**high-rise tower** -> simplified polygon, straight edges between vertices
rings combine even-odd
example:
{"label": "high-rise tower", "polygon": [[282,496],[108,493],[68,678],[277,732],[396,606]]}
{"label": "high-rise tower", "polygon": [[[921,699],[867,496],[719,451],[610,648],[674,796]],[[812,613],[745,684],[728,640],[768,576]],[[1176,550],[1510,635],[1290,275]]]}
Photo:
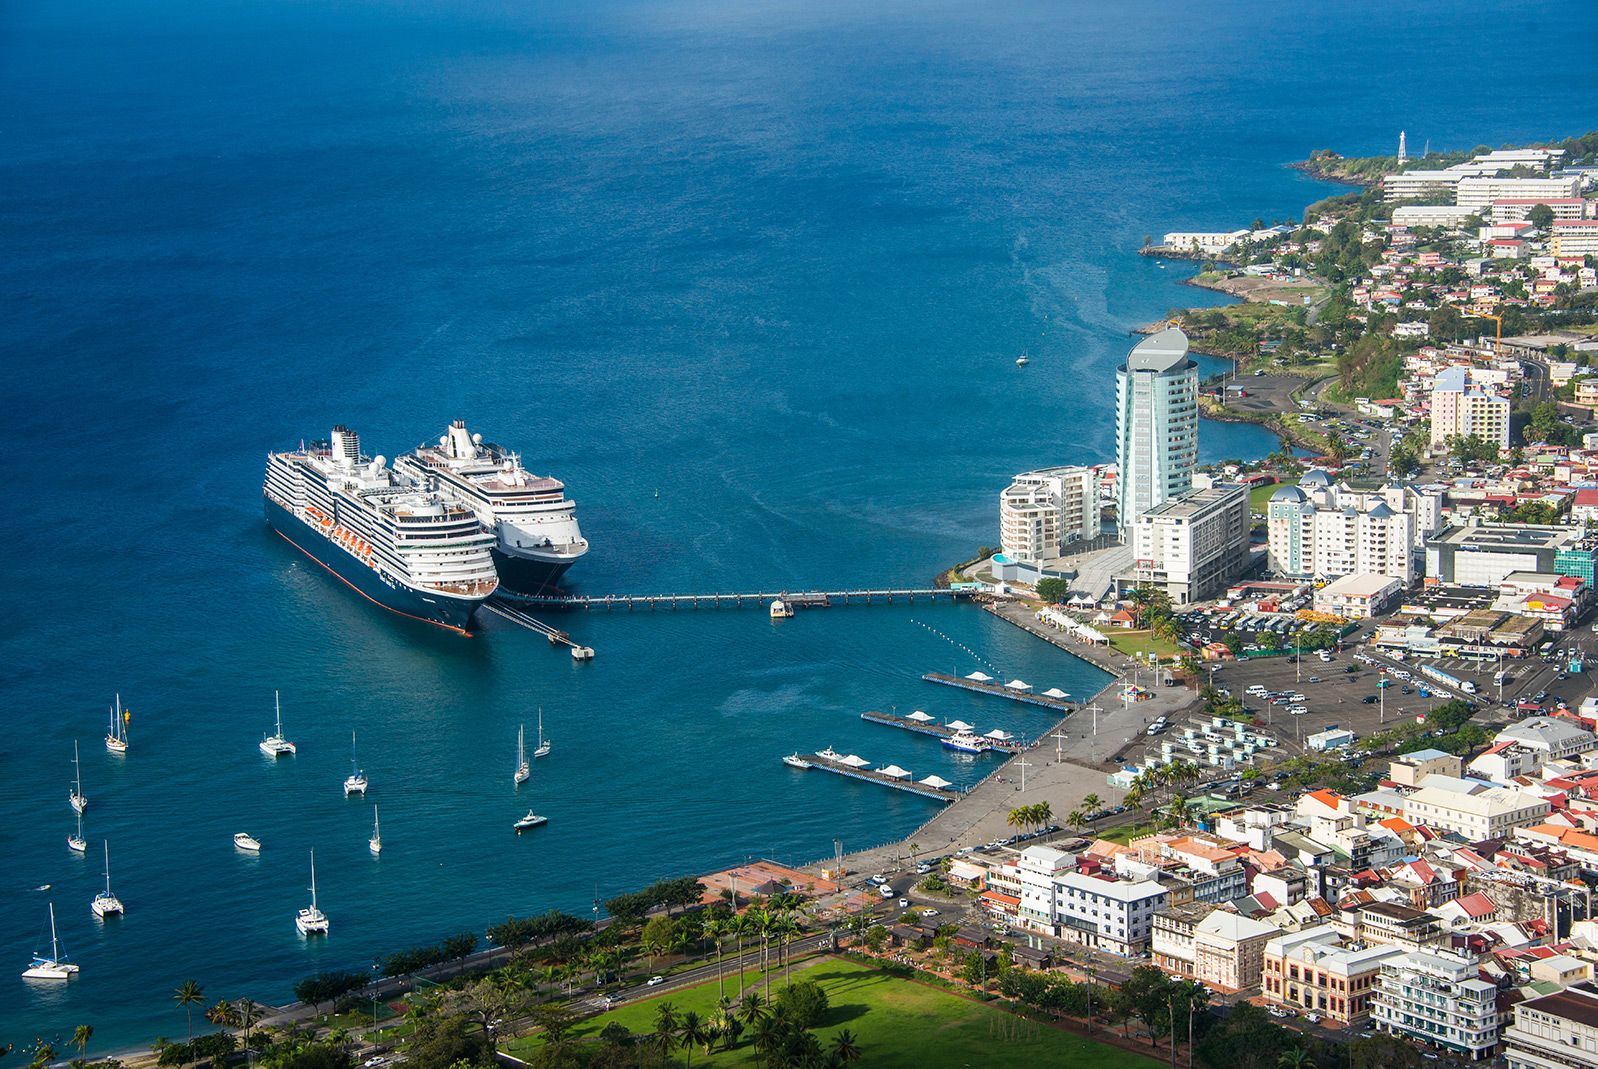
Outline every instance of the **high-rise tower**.
{"label": "high-rise tower", "polygon": [[1198,415],[1197,386],[1199,378],[1197,364],[1188,356],[1189,344],[1186,334],[1175,327],[1162,330],[1137,344],[1117,372],[1117,398],[1118,526],[1124,539],[1140,513],[1190,489],[1196,460]]}

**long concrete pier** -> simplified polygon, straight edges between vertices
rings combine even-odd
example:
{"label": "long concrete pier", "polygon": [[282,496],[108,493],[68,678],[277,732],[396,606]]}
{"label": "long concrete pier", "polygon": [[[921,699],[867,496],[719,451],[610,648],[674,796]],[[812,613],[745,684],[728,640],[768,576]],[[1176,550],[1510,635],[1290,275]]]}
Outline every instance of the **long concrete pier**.
{"label": "long concrete pier", "polygon": [[946,802],[953,802],[961,797],[961,792],[953,785],[942,787],[915,781],[908,774],[902,778],[897,778],[866,767],[858,767],[818,754],[797,755],[812,768],[867,782],[877,783],[895,789]]}
{"label": "long concrete pier", "polygon": [[980,681],[938,672],[930,672],[923,675],[924,680],[956,687],[970,691],[1002,697],[1011,700],[1057,710],[1065,714],[1073,711],[1079,706],[1066,698],[1058,698],[1026,691],[996,683]]}
{"label": "long concrete pier", "polygon": [[[922,721],[892,713],[885,713],[878,711],[868,711],[861,714],[861,719],[868,721],[940,738],[950,738],[956,730],[933,720]],[[1026,743],[1018,739],[1001,740],[986,736],[979,736],[993,749],[1015,754],[1026,749]]]}
{"label": "long concrete pier", "polygon": [[779,599],[797,608],[818,608],[840,605],[889,603],[907,601],[969,598],[977,591],[931,588],[859,589],[833,591],[671,594],[635,595],[627,594],[591,595],[530,596],[501,591],[495,597],[522,606],[563,610],[689,608],[759,608]]}

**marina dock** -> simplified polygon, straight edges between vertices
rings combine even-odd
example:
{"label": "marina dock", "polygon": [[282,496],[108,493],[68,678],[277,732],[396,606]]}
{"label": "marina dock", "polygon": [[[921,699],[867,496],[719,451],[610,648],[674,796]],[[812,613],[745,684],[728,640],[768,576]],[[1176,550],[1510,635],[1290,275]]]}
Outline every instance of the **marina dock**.
{"label": "marina dock", "polygon": [[626,610],[668,608],[761,608],[778,599],[795,608],[823,608],[836,605],[873,604],[909,601],[970,598],[976,592],[971,590],[927,589],[906,588],[902,589],[863,589],[832,591],[681,594],[632,595],[628,594],[592,595],[526,596],[503,591],[495,595],[496,599],[525,607],[569,610],[620,609]]}
{"label": "marina dock", "polygon": [[834,753],[830,748],[822,753],[796,755],[792,758],[783,758],[786,763],[800,762],[805,767],[833,773],[850,778],[876,783],[913,794],[946,802],[952,802],[962,797],[962,792],[952,784],[934,775],[918,781],[911,778],[911,773],[891,764],[886,771],[870,769],[869,762],[852,754],[844,755]]}
{"label": "marina dock", "polygon": [[998,683],[990,678],[961,677],[939,672],[930,672],[923,675],[924,680],[1056,710],[1063,714],[1073,712],[1080,704],[1070,701],[1069,696],[1057,691],[1038,693],[1012,685]]}
{"label": "marina dock", "polygon": [[[861,719],[936,737],[942,739],[955,735],[956,729],[938,722],[930,718],[923,720],[913,716],[902,716],[895,713],[885,713],[878,711],[868,711],[861,714]],[[1023,741],[1012,737],[1000,738],[989,735],[980,737],[993,749],[1011,753],[1021,753],[1026,747]]]}

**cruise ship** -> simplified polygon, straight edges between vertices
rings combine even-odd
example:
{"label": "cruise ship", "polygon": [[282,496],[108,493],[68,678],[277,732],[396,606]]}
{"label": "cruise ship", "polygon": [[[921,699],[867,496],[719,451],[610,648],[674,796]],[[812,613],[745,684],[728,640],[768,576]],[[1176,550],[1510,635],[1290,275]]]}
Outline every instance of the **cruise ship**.
{"label": "cruise ship", "polygon": [[564,497],[564,484],[554,478],[532,476],[522,465],[520,455],[483,441],[481,434],[469,434],[464,421],[456,420],[438,440],[396,460],[396,468],[452,497],[475,512],[484,529],[494,536],[493,558],[505,592],[544,594],[556,591],[559,579],[589,548],[575,517],[575,504]]}
{"label": "cruise ship", "polygon": [[498,580],[491,551],[494,541],[470,510],[399,471],[385,467],[385,458],[361,455],[358,435],[341,425],[333,429],[330,440],[268,456],[264,489],[266,521],[282,536],[370,600],[394,612],[460,631],[470,629],[479,606],[497,589]]}

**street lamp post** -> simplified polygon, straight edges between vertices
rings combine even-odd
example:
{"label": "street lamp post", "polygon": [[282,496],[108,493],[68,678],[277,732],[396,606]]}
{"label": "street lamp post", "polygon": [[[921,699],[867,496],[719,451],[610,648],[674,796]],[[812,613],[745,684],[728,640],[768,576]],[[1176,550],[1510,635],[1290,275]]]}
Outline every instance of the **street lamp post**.
{"label": "street lamp post", "polygon": [[1021,768],[1021,783],[1020,790],[1024,794],[1026,781],[1026,768],[1030,767],[1030,763],[1024,757],[1017,762],[1017,767]]}

